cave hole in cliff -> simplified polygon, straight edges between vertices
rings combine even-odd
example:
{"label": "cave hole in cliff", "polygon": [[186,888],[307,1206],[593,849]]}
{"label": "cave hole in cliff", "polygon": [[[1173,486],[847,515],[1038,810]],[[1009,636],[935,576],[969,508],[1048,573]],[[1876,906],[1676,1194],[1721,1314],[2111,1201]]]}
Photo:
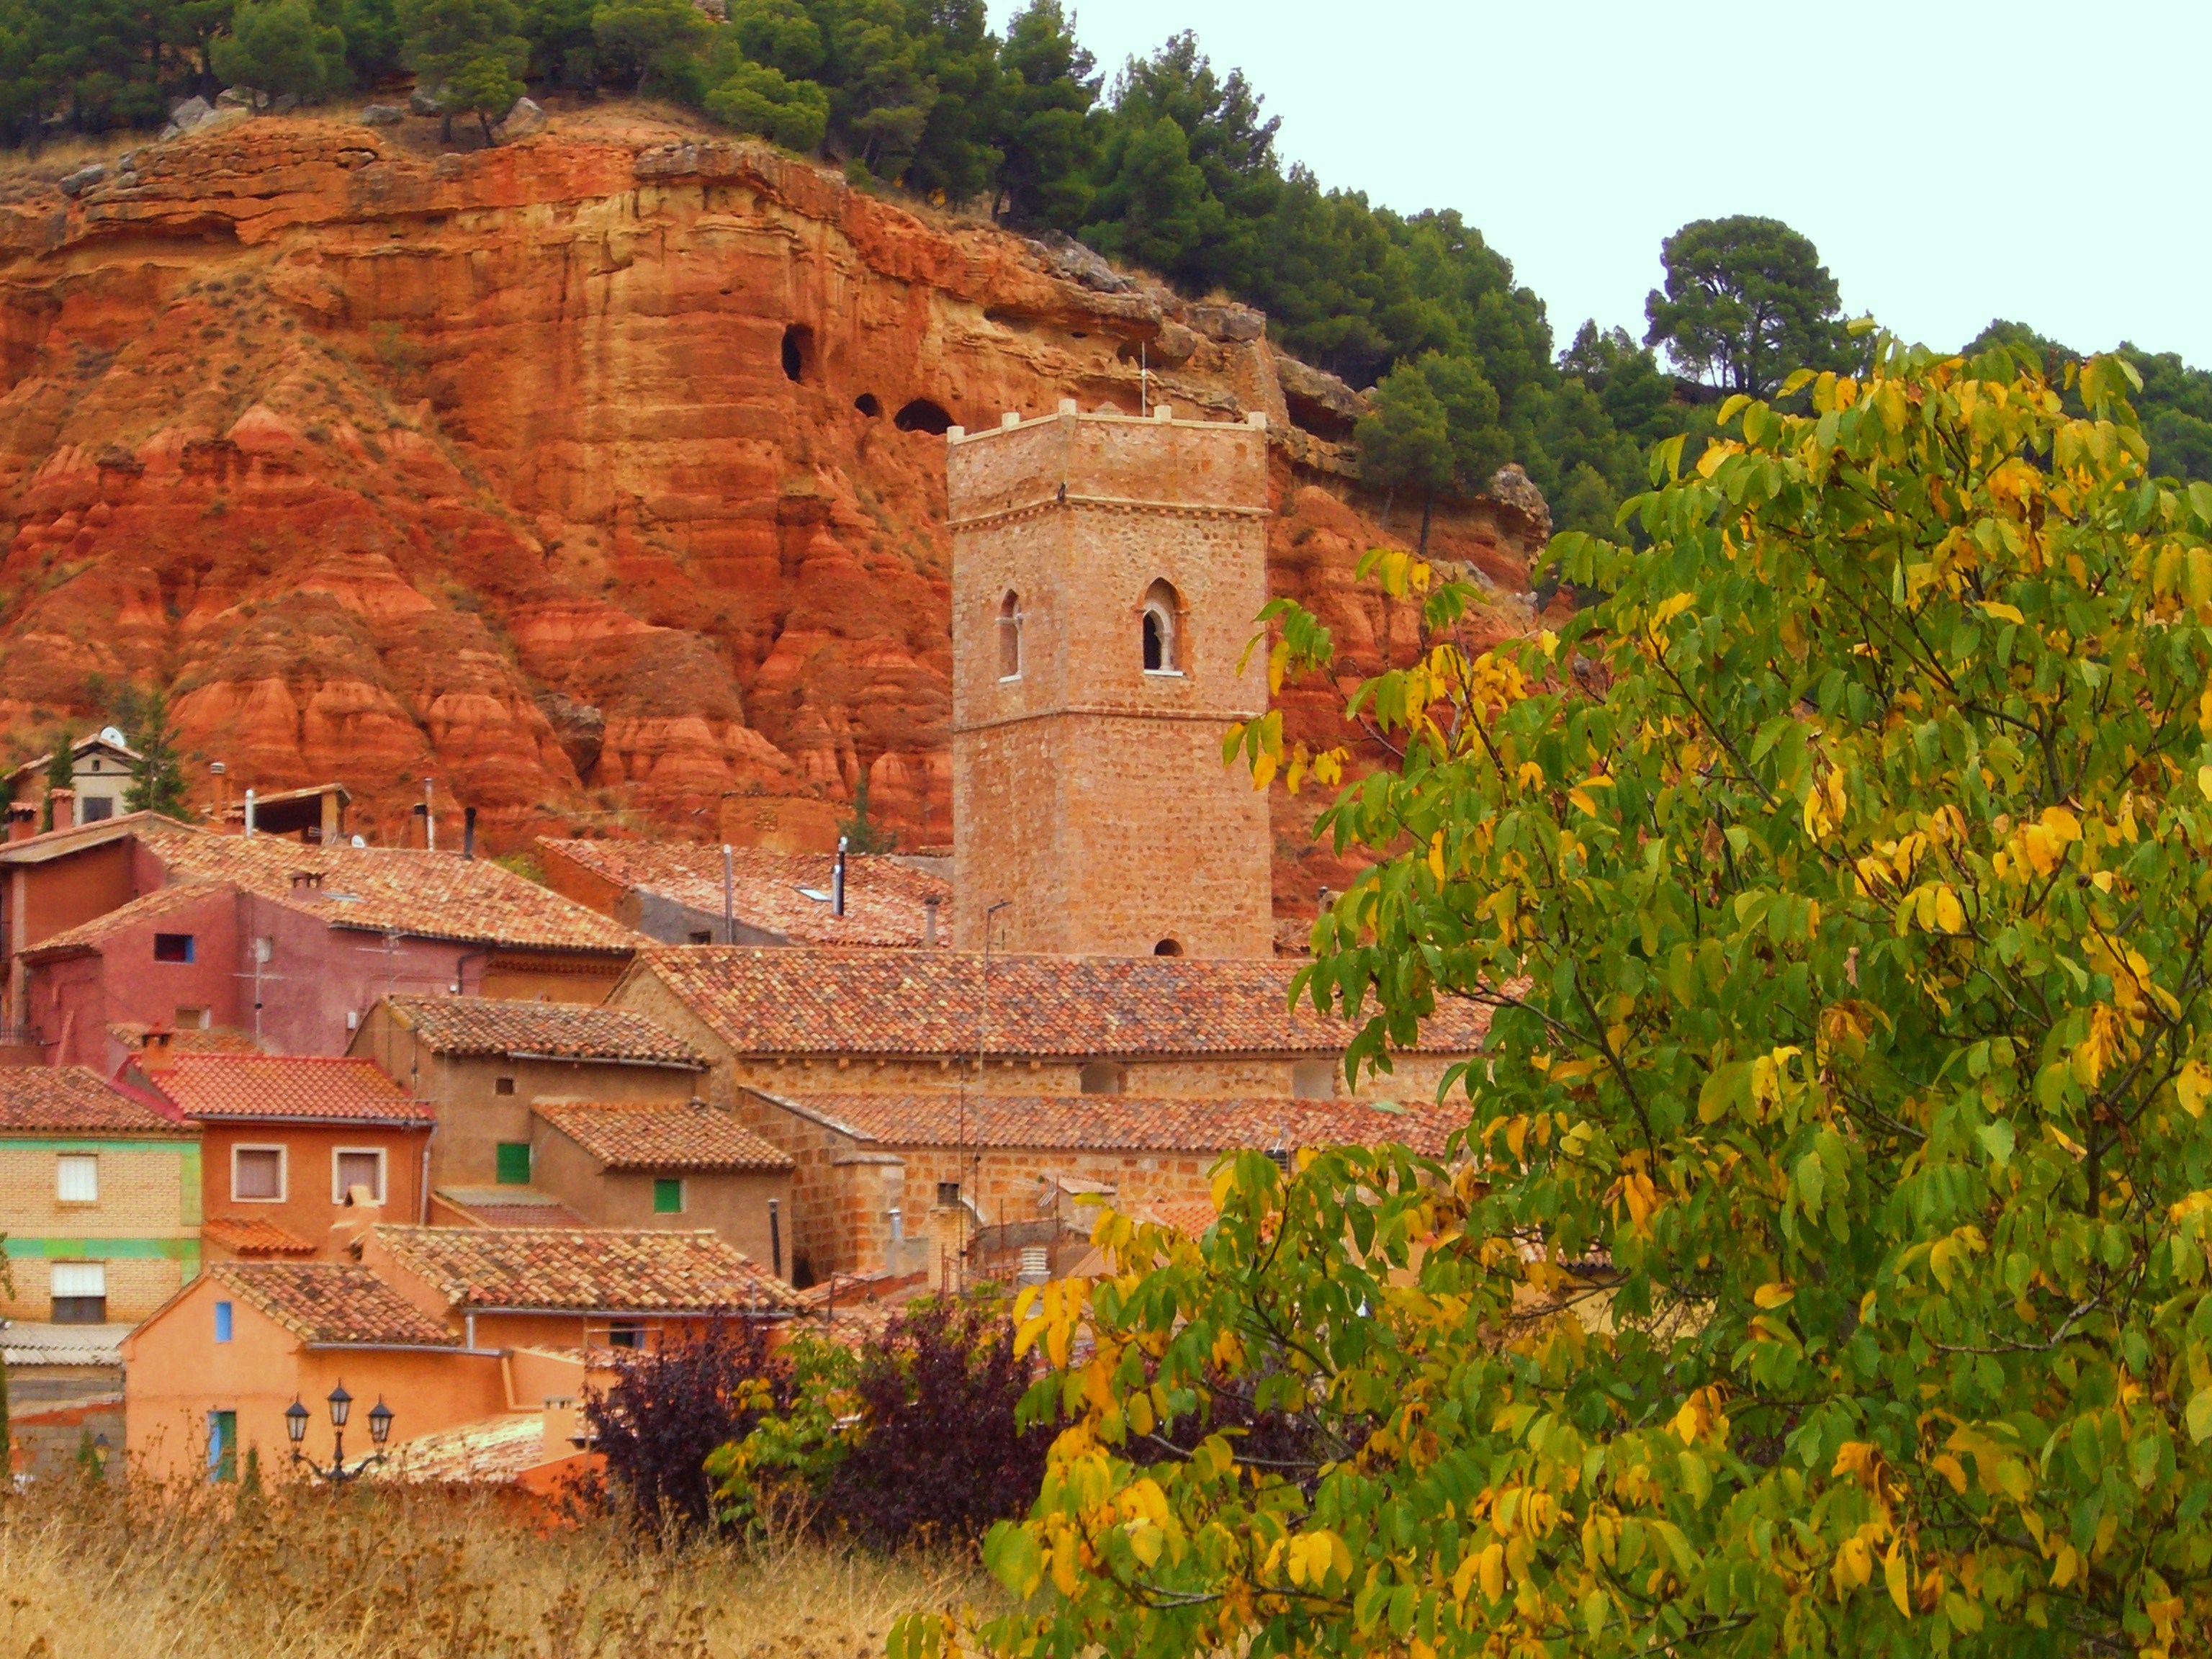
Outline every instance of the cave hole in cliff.
{"label": "cave hole in cliff", "polygon": [[783,331],[781,348],[781,357],[783,372],[793,382],[802,382],[812,377],[816,364],[815,337],[811,328],[805,325],[791,324]]}
{"label": "cave hole in cliff", "polygon": [[863,415],[871,418],[879,418],[883,413],[881,403],[875,395],[870,392],[862,392],[854,400],[854,407]]}
{"label": "cave hole in cliff", "polygon": [[894,418],[894,425],[901,431],[921,431],[935,435],[944,435],[953,423],[951,415],[939,404],[927,398],[915,398],[902,407]]}

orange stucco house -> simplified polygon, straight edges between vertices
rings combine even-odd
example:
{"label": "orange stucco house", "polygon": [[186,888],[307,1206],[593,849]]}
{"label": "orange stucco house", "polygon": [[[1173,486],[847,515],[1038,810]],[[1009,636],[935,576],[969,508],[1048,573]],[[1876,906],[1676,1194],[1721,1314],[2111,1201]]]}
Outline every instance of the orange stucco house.
{"label": "orange stucco house", "polygon": [[540,1419],[543,1466],[573,1456],[574,1411],[590,1370],[715,1315],[782,1320],[798,1309],[791,1291],[711,1232],[451,1229],[383,1225],[369,1228],[356,1243],[357,1261],[219,1261],[137,1328],[125,1343],[126,1443],[133,1472],[157,1478],[234,1478],[250,1451],[270,1478],[292,1468],[283,1413],[295,1398],[310,1410],[305,1452],[326,1466],[333,1449],[325,1399],[341,1382],[356,1403],[344,1444],[349,1462],[370,1449],[367,1416],[380,1398],[391,1409],[392,1454],[424,1437],[530,1439],[526,1417]]}
{"label": "orange stucco house", "polygon": [[429,1104],[413,1099],[368,1059],[221,1053],[171,1053],[159,1033],[149,1033],[137,1072],[202,1132],[203,1239],[209,1258],[335,1259],[367,1224],[382,1219],[420,1220],[423,1206],[426,1149],[436,1120]]}

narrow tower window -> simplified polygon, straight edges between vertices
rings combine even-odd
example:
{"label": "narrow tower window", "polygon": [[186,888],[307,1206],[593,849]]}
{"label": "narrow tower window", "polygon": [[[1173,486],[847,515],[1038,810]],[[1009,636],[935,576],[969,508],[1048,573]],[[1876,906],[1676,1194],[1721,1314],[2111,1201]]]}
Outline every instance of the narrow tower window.
{"label": "narrow tower window", "polygon": [[1146,592],[1142,615],[1142,665],[1147,673],[1176,673],[1182,671],[1177,628],[1178,597],[1169,582],[1157,580]]}
{"label": "narrow tower window", "polygon": [[1000,678],[1003,680],[1018,678],[1022,670],[1021,631],[1022,619],[1016,592],[1010,591],[1003,598],[998,613]]}

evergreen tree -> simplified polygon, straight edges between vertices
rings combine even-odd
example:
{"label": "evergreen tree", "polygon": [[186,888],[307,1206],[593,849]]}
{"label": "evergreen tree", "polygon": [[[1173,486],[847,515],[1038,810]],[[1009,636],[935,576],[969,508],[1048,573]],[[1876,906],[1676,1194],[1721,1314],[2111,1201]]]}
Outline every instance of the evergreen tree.
{"label": "evergreen tree", "polygon": [[316,0],[319,15],[329,14],[343,38],[345,64],[355,86],[368,87],[401,70],[403,39],[393,0]]}
{"label": "evergreen tree", "polygon": [[909,0],[910,26],[918,43],[917,66],[934,94],[904,178],[906,187],[922,196],[963,204],[993,191],[1005,155],[994,142],[1003,94],[996,38],[991,33],[984,0]]}
{"label": "evergreen tree", "polygon": [[175,732],[171,720],[167,693],[158,687],[143,694],[127,690],[118,703],[117,714],[139,758],[131,765],[131,781],[125,797],[126,811],[147,811],[179,817],[185,811],[185,797]]}
{"label": "evergreen tree", "polygon": [[397,0],[397,15],[403,39],[402,58],[438,99],[448,141],[454,114],[476,113],[489,142],[491,117],[504,114],[525,91],[518,75],[529,59],[530,43],[519,33],[520,17],[514,0]]}
{"label": "evergreen tree", "polygon": [[1711,386],[1751,396],[1768,396],[1795,368],[1845,369],[1855,357],[1840,313],[1839,289],[1810,240],[1778,219],[1739,216],[1686,224],[1662,244],[1666,290],[1651,292],[1646,300],[1647,344],[1664,344],[1678,369]]}
{"label": "evergreen tree", "polygon": [[605,0],[592,12],[592,28],[601,67],[630,76],[633,92],[641,95],[657,75],[665,79],[682,64],[699,53],[710,40],[714,27],[690,0]]}
{"label": "evergreen tree", "polygon": [[586,91],[598,86],[598,49],[592,19],[599,0],[529,0],[521,11],[519,30],[529,45],[528,77],[540,82]]}
{"label": "evergreen tree", "polygon": [[829,115],[829,99],[818,83],[787,78],[778,69],[738,58],[722,73],[703,100],[708,113],[738,131],[761,136],[789,149],[812,151],[822,143]]}
{"label": "evergreen tree", "polygon": [[1073,229],[1082,222],[1093,189],[1087,175],[1099,148],[1092,115],[1100,88],[1094,58],[1079,46],[1060,0],[1032,0],[1011,20],[999,58],[1004,78],[996,143],[1003,158],[999,173],[1001,215],[1012,224]]}
{"label": "evergreen tree", "polygon": [[729,0],[728,28],[744,59],[771,68],[790,81],[813,79],[822,72],[828,56],[821,27],[799,0]]}
{"label": "evergreen tree", "polygon": [[1207,192],[1204,175],[1190,159],[1185,131],[1170,118],[1163,114],[1146,125],[1118,121],[1107,150],[1100,187],[1092,198],[1091,210],[1097,217],[1081,231],[1083,240],[1107,255],[1172,273],[1193,258],[1211,234],[1218,234],[1225,220],[1220,204]]}
{"label": "evergreen tree", "polygon": [[867,770],[864,767],[860,771],[854,794],[852,817],[839,824],[839,834],[850,854],[886,854],[896,850],[896,835],[875,823],[871,817],[869,801],[869,781]]}
{"label": "evergreen tree", "polygon": [[57,791],[73,791],[75,787],[73,738],[66,727],[54,734],[48,759],[45,781],[47,792],[42,822],[43,830],[51,830],[55,827],[53,793]]}
{"label": "evergreen tree", "polygon": [[319,21],[307,0],[243,0],[233,14],[229,33],[215,39],[210,48],[212,67],[225,83],[251,88],[267,94],[312,100],[343,86],[348,79],[345,35],[337,26]]}

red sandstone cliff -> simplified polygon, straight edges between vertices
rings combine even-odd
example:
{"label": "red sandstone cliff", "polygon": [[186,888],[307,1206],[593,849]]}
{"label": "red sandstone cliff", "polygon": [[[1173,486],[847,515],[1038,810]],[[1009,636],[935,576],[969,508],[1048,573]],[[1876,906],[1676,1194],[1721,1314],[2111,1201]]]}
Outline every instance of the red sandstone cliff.
{"label": "red sandstone cliff", "polygon": [[[983,227],[933,223],[781,155],[608,107],[514,147],[466,155],[426,154],[426,137],[317,119],[258,121],[137,152],[133,167],[72,200],[32,181],[0,200],[0,737],[24,753],[59,720],[92,716],[100,678],[170,682],[197,794],[220,758],[232,791],[339,778],[356,793],[356,825],[398,840],[425,776],[436,777],[441,812],[477,805],[495,847],[544,829],[820,837],[867,770],[874,812],[911,844],[949,842],[947,594],[942,438],[893,420],[918,399],[972,427],[1064,397],[1136,409],[1141,349],[1154,399],[1224,416],[1264,408],[1275,430],[1274,586],[1317,605],[1358,661],[1381,649],[1382,617],[1352,586],[1352,563],[1381,535],[1347,475],[1343,389],[1271,352],[1251,312],[1083,286],[1029,240]],[[1440,516],[1431,546],[1516,589],[1540,527],[1512,507],[1488,502]],[[1279,821],[1285,900],[1331,877],[1287,815]],[[1295,717],[1319,736],[1334,712],[1310,696]]]}

